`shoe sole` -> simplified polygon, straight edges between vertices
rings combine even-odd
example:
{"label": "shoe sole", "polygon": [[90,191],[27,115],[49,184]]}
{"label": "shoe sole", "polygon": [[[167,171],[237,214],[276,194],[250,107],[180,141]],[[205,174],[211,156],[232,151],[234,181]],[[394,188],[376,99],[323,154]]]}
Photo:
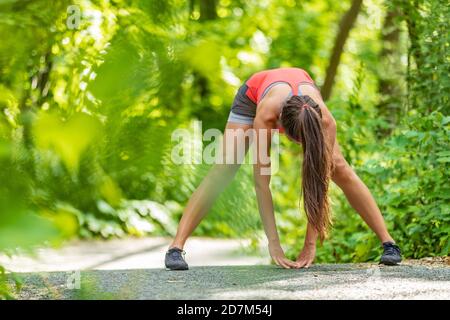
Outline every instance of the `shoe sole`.
{"label": "shoe sole", "polygon": [[165,270],[168,271],[186,271],[190,269],[186,268],[170,268],[166,267]]}
{"label": "shoe sole", "polygon": [[391,266],[398,265],[401,261],[402,260],[397,261],[383,260],[382,261],[381,259],[380,264]]}

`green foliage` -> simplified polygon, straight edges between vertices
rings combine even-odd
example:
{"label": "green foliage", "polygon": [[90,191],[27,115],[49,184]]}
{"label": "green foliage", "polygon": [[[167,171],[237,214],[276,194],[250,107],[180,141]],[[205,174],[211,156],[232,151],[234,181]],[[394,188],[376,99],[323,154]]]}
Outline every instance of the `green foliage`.
{"label": "green foliage", "polygon": [[15,292],[19,292],[21,288],[22,284],[21,278],[15,275],[11,277],[1,265],[0,267],[0,299],[5,300],[13,300],[15,297],[11,289],[11,283],[10,279],[12,278],[14,286]]}

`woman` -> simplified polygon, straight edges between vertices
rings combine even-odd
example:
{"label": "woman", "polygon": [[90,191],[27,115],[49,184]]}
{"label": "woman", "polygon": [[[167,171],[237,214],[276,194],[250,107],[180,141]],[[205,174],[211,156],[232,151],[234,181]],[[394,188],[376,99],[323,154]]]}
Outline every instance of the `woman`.
{"label": "woman", "polygon": [[[235,132],[253,130],[258,155],[254,167],[254,180],[259,209],[267,238],[270,255],[276,264],[285,268],[297,268],[308,267],[314,262],[317,239],[324,240],[331,223],[329,203],[327,193],[330,179],[334,181],[343,191],[349,202],[379,238],[384,248],[381,263],[389,265],[398,264],[401,260],[401,253],[387,229],[380,211],[369,190],[349,165],[343,156],[336,138],[336,125],[335,120],[323,101],[319,91],[306,71],[298,68],[278,68],[255,73],[239,90],[235,98],[227,123],[224,138],[224,159],[235,158],[234,153],[243,145],[246,152],[251,142],[247,135],[232,134]],[[270,180],[270,162],[264,162],[259,155],[263,152],[270,153],[271,129],[281,128],[291,140],[302,145],[303,152],[302,187],[304,206],[308,221],[304,246],[295,262],[286,258],[280,244],[275,221],[271,191],[269,186]],[[213,167],[189,200],[179,225],[176,236],[166,254],[165,265],[169,270],[185,270],[189,267],[184,259],[183,247],[185,242],[208,211],[216,198],[233,178],[239,167],[240,161],[224,161],[226,164],[217,164]]]}

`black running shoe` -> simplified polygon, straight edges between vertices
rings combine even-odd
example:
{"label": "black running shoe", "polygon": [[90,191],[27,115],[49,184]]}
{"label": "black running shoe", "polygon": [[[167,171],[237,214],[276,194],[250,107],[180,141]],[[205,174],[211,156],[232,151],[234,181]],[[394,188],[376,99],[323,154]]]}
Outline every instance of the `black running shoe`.
{"label": "black running shoe", "polygon": [[165,259],[165,263],[166,269],[171,270],[188,270],[188,265],[185,260],[184,257],[185,253],[186,252],[181,249],[174,247],[173,247],[166,252]]}
{"label": "black running shoe", "polygon": [[380,260],[380,263],[386,265],[395,265],[401,262],[402,261],[401,252],[400,248],[394,243],[392,242],[385,242],[381,245],[383,245],[384,252],[383,253]]}

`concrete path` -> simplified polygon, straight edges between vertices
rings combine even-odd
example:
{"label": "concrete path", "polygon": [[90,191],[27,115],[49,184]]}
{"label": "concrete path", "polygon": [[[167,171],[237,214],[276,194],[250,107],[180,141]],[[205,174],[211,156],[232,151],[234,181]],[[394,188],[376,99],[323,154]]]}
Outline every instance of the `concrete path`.
{"label": "concrete path", "polygon": [[10,271],[18,272],[23,282],[23,288],[17,298],[24,299],[450,299],[450,259],[444,257],[437,264],[435,259],[416,261],[407,261],[400,266],[392,267],[379,266],[375,264],[339,264],[315,265],[309,269],[293,270],[286,270],[270,265],[267,253],[261,256],[253,256],[243,252],[245,241],[201,238],[191,238],[186,247],[187,257],[191,267],[190,271],[176,272],[163,270],[163,257],[170,240],[166,238],[147,238],[106,241],[72,242],[59,249],[40,249],[35,256],[17,255],[12,257],[0,256],[0,264]]}
{"label": "concrete path", "polygon": [[450,268],[407,265],[392,267],[380,267],[374,264],[341,264],[339,265],[316,265],[306,270],[286,270],[271,266],[222,266],[194,267],[187,271],[167,271],[163,269],[107,270],[88,271],[79,273],[62,272],[43,274],[24,274],[24,287],[20,295],[20,299],[450,299]]}
{"label": "concrete path", "polygon": [[[160,237],[153,237],[149,238],[133,238],[102,241],[77,241],[71,242],[58,249],[44,248],[37,250],[34,256],[22,254],[11,257],[0,255],[0,265],[13,272],[40,272],[86,270],[110,270],[156,268],[164,267],[164,256],[171,239]],[[270,260],[268,254],[257,256],[245,253],[244,249],[248,243],[247,240],[200,238],[192,237],[187,243],[185,249],[187,253],[187,258],[191,266],[234,265],[248,265],[269,264]]]}

